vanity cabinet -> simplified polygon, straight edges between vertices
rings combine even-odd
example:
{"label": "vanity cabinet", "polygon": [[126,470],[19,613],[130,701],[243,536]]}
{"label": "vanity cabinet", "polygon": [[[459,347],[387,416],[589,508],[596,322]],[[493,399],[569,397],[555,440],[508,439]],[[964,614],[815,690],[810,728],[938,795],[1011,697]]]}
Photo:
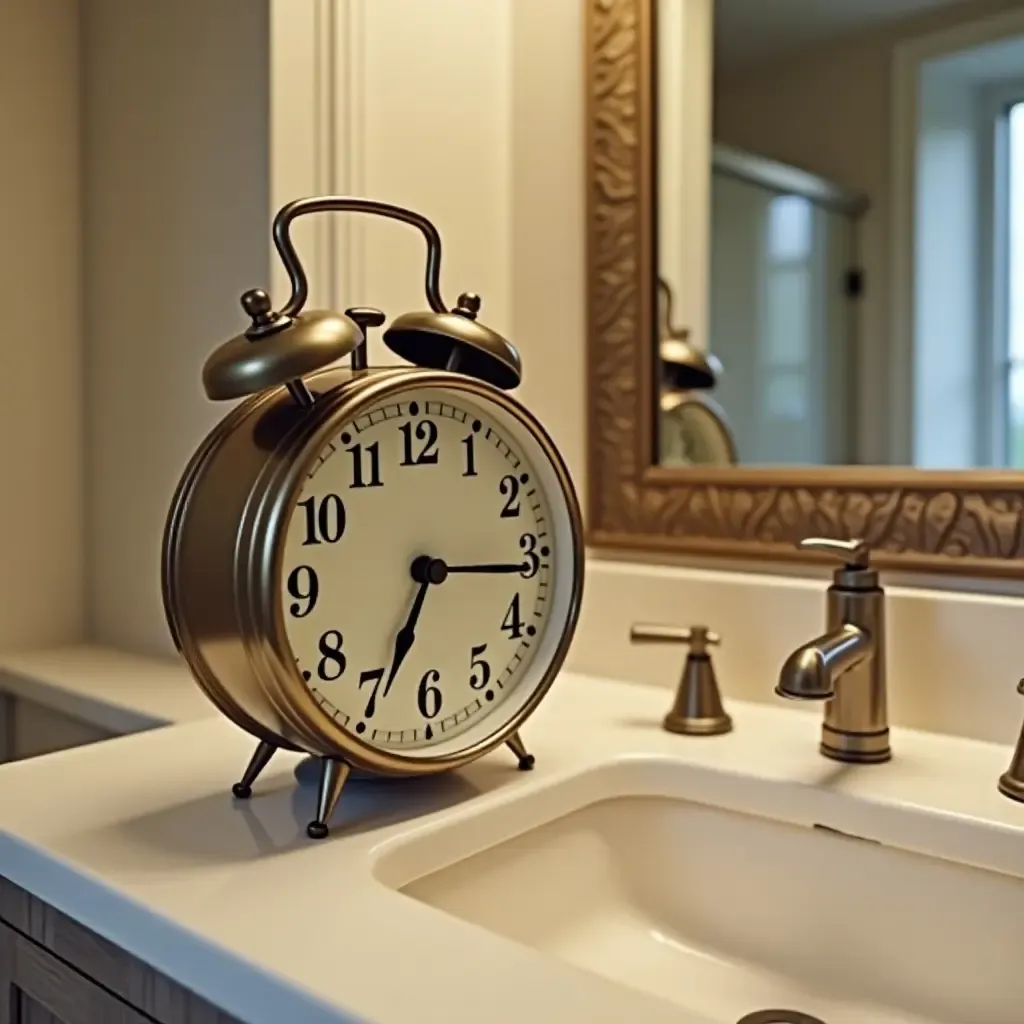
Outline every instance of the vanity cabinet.
{"label": "vanity cabinet", "polygon": [[0,1024],[200,1024],[241,1024],[128,954],[7,881],[0,878]]}
{"label": "vanity cabinet", "polygon": [[0,693],[0,762],[20,760],[113,738],[116,734],[90,723],[28,700]]}

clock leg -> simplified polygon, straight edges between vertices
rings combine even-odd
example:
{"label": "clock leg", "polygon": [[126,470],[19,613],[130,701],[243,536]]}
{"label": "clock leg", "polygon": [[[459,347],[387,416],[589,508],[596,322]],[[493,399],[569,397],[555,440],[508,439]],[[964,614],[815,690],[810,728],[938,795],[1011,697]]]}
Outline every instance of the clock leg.
{"label": "clock leg", "polygon": [[326,757],[321,759],[321,774],[317,805],[317,818],[307,826],[307,835],[312,839],[322,839],[327,837],[329,830],[327,824],[334,810],[351,769],[346,762]]}
{"label": "clock leg", "polygon": [[260,741],[242,776],[241,780],[233,785],[232,790],[234,796],[239,799],[248,799],[251,795],[251,789],[252,785],[271,759],[277,749],[274,745],[266,741]]}
{"label": "clock leg", "polygon": [[518,759],[518,769],[524,771],[531,770],[535,764],[535,756],[527,752],[526,748],[517,731],[505,743]]}

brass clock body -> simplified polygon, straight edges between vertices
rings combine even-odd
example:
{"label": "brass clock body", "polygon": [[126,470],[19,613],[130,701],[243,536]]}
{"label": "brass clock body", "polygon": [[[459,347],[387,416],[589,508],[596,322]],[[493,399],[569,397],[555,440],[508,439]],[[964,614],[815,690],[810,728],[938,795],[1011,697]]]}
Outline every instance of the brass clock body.
{"label": "brass clock body", "polygon": [[[360,200],[328,197],[289,204],[275,220],[274,238],[292,280],[293,296],[278,313],[262,291],[246,292],[242,305],[253,320],[249,331],[220,347],[207,362],[203,379],[210,397],[242,399],[200,444],[181,478],[169,512],[162,551],[163,598],[170,631],[198,684],[218,709],[259,743],[233,794],[242,799],[277,749],[305,752],[321,761],[320,799],[308,835],[320,839],[350,771],[409,777],[455,769],[506,743],[526,769],[534,762],[519,737],[519,728],[543,699],[564,662],[579,615],[584,563],[581,516],[570,476],[554,444],[536,419],[508,393],[519,382],[520,360],[512,346],[475,320],[480,299],[465,294],[452,312],[443,307],[437,286],[441,242],[429,222],[408,211]],[[385,319],[375,310],[301,314],[307,285],[287,232],[294,216],[323,209],[378,213],[418,226],[428,240],[427,293],[433,312],[398,316],[384,336],[392,350],[417,366],[368,369],[365,332]],[[449,631],[460,621],[491,624],[484,644],[458,642],[468,657],[458,683],[462,706],[442,716],[442,672],[417,664],[414,641],[445,661],[444,637],[416,641],[414,630],[427,592],[445,590]],[[302,498],[322,480],[329,472],[355,474],[347,485],[375,540],[344,555],[345,497],[331,492],[334,521],[312,527],[317,497]],[[485,486],[494,514],[525,513],[522,521],[484,521],[474,509],[471,476],[486,479],[487,459],[505,459]],[[442,526],[455,549],[465,537],[475,564],[449,564],[420,547]],[[396,472],[424,482],[441,454],[432,489],[397,488],[399,504],[390,503],[381,476]],[[306,618],[321,601],[317,615],[346,613],[319,637],[319,661]],[[422,457],[442,430],[448,430],[448,452],[436,448],[426,467],[408,460],[414,435]],[[343,630],[375,635],[342,655]],[[509,580],[513,596],[503,618],[498,580]],[[460,473],[450,467],[456,455],[467,463]],[[398,608],[380,595],[402,593]],[[373,507],[361,496],[376,487]],[[389,653],[381,655],[383,629]]]}
{"label": "brass clock body", "polygon": [[[293,402],[284,387],[248,398],[226,417],[200,446],[185,472],[174,499],[165,537],[163,560],[165,606],[174,638],[204,692],[223,713],[252,735],[271,744],[344,761],[355,768],[382,774],[418,775],[459,767],[507,741],[543,698],[565,658],[578,615],[582,578],[582,531],[579,510],[565,466],[544,430],[518,403],[487,384],[440,371],[389,369],[354,375],[347,368],[322,371],[306,379],[316,403],[307,411]],[[554,582],[558,637],[546,660],[545,678],[500,729],[453,753],[437,755],[428,751],[392,752],[362,740],[323,711],[302,680],[288,642],[281,590],[284,535],[309,469],[326,444],[365,409],[391,397],[433,388],[493,404],[534,432],[547,457],[571,520],[553,543],[568,546],[573,570],[566,579]]]}

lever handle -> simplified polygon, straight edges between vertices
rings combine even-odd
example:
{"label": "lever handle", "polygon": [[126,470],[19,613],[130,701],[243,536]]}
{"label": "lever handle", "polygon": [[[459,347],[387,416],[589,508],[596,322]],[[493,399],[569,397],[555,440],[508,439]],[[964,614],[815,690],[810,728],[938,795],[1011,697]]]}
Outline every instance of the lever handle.
{"label": "lever handle", "polygon": [[801,540],[797,545],[800,550],[809,550],[831,555],[848,567],[855,569],[866,569],[870,567],[870,547],[864,539],[843,540],[839,539],[819,537],[811,537]]}
{"label": "lever handle", "polygon": [[634,643],[675,643],[688,644],[693,654],[706,654],[708,646],[718,646],[721,642],[720,636],[706,627],[699,625],[687,628],[658,624],[641,624],[632,625],[630,632],[630,640]]}

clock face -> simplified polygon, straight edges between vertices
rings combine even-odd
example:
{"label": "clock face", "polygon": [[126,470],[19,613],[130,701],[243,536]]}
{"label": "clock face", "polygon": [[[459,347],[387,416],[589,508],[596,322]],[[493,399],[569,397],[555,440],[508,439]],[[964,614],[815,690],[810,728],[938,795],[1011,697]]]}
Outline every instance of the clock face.
{"label": "clock face", "polygon": [[671,410],[662,413],[661,429],[662,443],[661,464],[671,466],[706,465],[728,465],[736,462],[731,437],[727,428],[717,412],[697,396],[691,396]]}
{"label": "clock face", "polygon": [[571,513],[542,446],[522,423],[486,401],[453,389],[435,387],[399,392],[338,427],[311,466],[287,529],[281,579],[283,614],[295,667],[324,713],[367,744],[397,752],[443,747],[447,752],[500,730],[541,682],[566,623],[565,602],[555,600],[562,572],[574,572],[570,543]]}

